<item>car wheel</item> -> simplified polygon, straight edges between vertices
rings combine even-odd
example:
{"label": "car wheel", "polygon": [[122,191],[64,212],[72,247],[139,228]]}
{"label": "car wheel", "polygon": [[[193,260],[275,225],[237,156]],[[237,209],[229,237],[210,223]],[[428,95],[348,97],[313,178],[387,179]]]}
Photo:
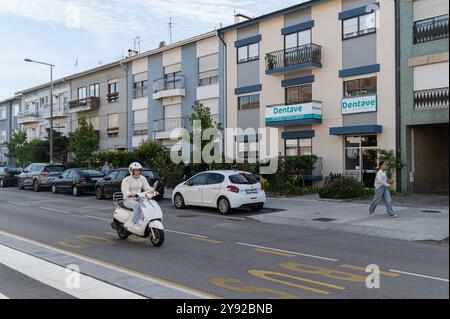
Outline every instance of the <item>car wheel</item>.
{"label": "car wheel", "polygon": [[104,195],[103,195],[100,187],[97,187],[96,190],[96,198],[99,200],[104,199]]}
{"label": "car wheel", "polygon": [[58,192],[57,186],[54,184],[52,186],[52,193],[57,194]]}
{"label": "car wheel", "polygon": [[218,200],[218,209],[221,214],[225,215],[230,213],[231,211],[231,206],[228,199],[224,197],[223,197]]}
{"label": "car wheel", "polygon": [[39,192],[40,190],[40,188],[37,180],[34,180],[33,185],[33,189],[35,192]]}
{"label": "car wheel", "polygon": [[18,184],[18,189],[20,190],[24,190],[24,187],[21,181],[19,179]]}
{"label": "car wheel", "polygon": [[177,193],[174,198],[174,204],[177,209],[183,209],[187,206],[185,206],[185,202],[183,196],[179,193]]}
{"label": "car wheel", "polygon": [[81,193],[79,189],[77,188],[79,187],[74,186],[72,191],[73,195],[73,196],[77,197],[80,196]]}

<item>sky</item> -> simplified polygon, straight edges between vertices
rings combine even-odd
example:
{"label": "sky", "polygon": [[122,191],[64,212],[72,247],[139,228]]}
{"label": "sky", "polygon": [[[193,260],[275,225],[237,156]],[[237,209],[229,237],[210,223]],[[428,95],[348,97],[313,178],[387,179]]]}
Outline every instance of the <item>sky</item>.
{"label": "sky", "polygon": [[303,2],[303,0],[183,0],[10,0],[0,0],[0,100],[13,96],[15,92],[48,82],[50,77],[49,68],[38,64],[24,62],[25,58],[46,62],[56,65],[53,78],[59,78],[117,60],[127,55],[127,51],[134,48],[135,39],[138,35],[141,40],[141,52],[156,48],[162,40],[169,43],[169,18],[173,20],[172,37],[174,42],[217,29],[234,23],[234,12],[255,17]]}

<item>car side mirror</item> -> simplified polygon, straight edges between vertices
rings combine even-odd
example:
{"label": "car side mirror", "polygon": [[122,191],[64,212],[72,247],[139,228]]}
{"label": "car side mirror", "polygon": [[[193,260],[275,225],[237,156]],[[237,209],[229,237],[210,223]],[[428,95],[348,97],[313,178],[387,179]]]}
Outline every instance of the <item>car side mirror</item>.
{"label": "car side mirror", "polygon": [[28,170],[23,170],[23,173],[28,173]]}
{"label": "car side mirror", "polygon": [[184,184],[187,186],[192,186],[193,185],[191,181],[188,181]]}
{"label": "car side mirror", "polygon": [[64,177],[61,175],[59,175],[58,178],[61,179]]}

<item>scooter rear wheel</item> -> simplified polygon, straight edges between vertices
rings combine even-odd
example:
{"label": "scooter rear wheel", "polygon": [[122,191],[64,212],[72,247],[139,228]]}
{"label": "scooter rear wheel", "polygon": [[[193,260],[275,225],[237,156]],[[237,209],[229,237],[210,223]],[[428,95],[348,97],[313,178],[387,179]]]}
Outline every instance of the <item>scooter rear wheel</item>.
{"label": "scooter rear wheel", "polygon": [[[159,247],[163,244],[165,239],[165,235],[164,230],[154,228],[150,230],[150,234],[149,237],[151,242],[155,247]],[[153,235],[154,233],[154,237]]]}
{"label": "scooter rear wheel", "polygon": [[127,231],[123,229],[119,229],[118,231],[117,229],[117,233],[120,239],[124,240],[128,239],[128,238],[130,235]]}

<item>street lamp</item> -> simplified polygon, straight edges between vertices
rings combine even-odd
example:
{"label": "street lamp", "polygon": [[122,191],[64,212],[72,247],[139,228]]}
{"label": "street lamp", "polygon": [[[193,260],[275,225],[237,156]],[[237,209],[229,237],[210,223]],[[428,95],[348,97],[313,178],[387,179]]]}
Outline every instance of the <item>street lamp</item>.
{"label": "street lamp", "polygon": [[53,67],[55,67],[55,65],[43,62],[37,61],[30,59],[26,58],[28,59],[24,59],[25,62],[36,63],[48,66],[50,67],[50,81],[51,85],[50,94],[50,163],[53,163]]}

